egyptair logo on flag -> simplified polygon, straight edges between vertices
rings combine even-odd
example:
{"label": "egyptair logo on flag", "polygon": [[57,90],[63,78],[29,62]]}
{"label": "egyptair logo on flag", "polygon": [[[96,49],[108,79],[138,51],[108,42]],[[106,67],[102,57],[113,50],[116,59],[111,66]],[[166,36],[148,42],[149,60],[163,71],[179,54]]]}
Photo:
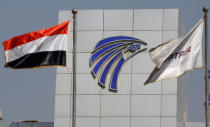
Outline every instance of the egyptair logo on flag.
{"label": "egyptair logo on flag", "polygon": [[121,36],[115,36],[117,37],[112,37],[106,38],[98,42],[95,47],[92,53],[91,52],[91,57],[89,60],[89,64],[92,70],[91,73],[94,78],[98,78],[98,84],[104,88],[108,78],[107,79],[108,75],[112,75],[111,76],[109,83],[109,90],[116,92],[117,92],[117,82],[118,76],[123,65],[126,62],[132,57],[141,52],[146,50],[146,48],[141,47],[148,44],[139,39],[133,37]]}

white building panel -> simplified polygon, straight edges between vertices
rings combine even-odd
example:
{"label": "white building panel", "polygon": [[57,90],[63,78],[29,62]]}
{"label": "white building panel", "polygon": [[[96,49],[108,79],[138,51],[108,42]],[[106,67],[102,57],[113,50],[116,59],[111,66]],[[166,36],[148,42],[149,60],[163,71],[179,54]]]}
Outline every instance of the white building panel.
{"label": "white building panel", "polygon": [[77,95],[77,103],[76,107],[77,105],[76,112],[77,116],[100,116],[100,96],[98,95]]}
{"label": "white building panel", "polygon": [[132,95],[131,98],[131,116],[160,116],[161,110],[161,96],[159,95]]}
{"label": "white building panel", "polygon": [[103,35],[105,35],[102,37],[106,38],[116,36],[128,36],[132,37],[133,31],[129,30],[131,31],[124,30],[126,31],[122,30],[124,31],[113,31],[109,30],[111,31],[107,30],[109,31],[104,31]]}
{"label": "white building panel", "polygon": [[130,116],[130,96],[128,95],[101,95],[101,115],[104,116]]}
{"label": "white building panel", "polygon": [[177,94],[177,79],[175,78],[171,79],[170,79],[162,81],[162,94]]}
{"label": "white building panel", "polygon": [[100,41],[103,37],[103,32],[101,31],[78,31],[77,34],[77,47],[81,47],[79,48],[77,48],[77,52],[87,52],[85,53],[90,52],[88,53],[92,52],[93,49],[95,45],[95,41],[96,42]]}
{"label": "white building panel", "polygon": [[134,58],[133,56],[132,72],[133,73],[150,74],[154,68],[155,66],[151,60],[149,56],[148,52],[145,52],[137,54]]}
{"label": "white building panel", "polygon": [[133,36],[137,38],[139,38],[143,40],[147,43],[147,46],[145,46],[149,49],[154,47],[160,44],[161,42],[162,44],[162,36],[163,32],[159,30],[157,31],[150,30],[146,31],[133,31]]}
{"label": "white building panel", "polygon": [[90,53],[77,53],[77,61],[76,59],[77,65],[76,64],[77,68],[77,73],[90,73],[91,72],[91,68],[89,68],[89,59],[91,55]]}
{"label": "white building panel", "polygon": [[130,117],[102,117],[101,120],[101,125],[99,126],[104,127],[126,127],[130,126]]}
{"label": "white building panel", "polygon": [[176,116],[177,112],[177,96],[175,95],[162,95],[162,107],[161,116]]}
{"label": "white building panel", "polygon": [[163,24],[164,22],[163,26],[163,30],[178,30],[179,20],[177,20],[179,17],[179,11],[176,9],[164,9],[164,17]]}
{"label": "white building panel", "polygon": [[71,108],[70,104],[72,102],[70,102],[71,100],[69,95],[56,95],[55,102],[55,116],[58,117],[56,116],[63,117],[70,117],[71,115],[70,110],[71,112]]}
{"label": "white building panel", "polygon": [[162,127],[177,127],[176,121],[177,123],[176,117],[161,117],[161,123]]}
{"label": "white building panel", "polygon": [[173,39],[178,37],[178,32],[176,31],[163,31],[163,42],[167,41],[168,40]]}
{"label": "white building panel", "polygon": [[99,127],[99,122],[100,118],[98,117],[77,117],[76,122],[77,127]]}
{"label": "white building panel", "polygon": [[137,30],[162,30],[163,20],[163,9],[141,9],[137,10],[134,10],[134,28],[132,29]]}
{"label": "white building panel", "polygon": [[71,122],[71,118],[67,117],[55,117],[54,122],[54,127],[70,127],[71,123],[69,122]]}
{"label": "white building panel", "polygon": [[148,94],[161,94],[161,82],[158,82],[152,83],[148,85],[144,85],[145,80],[148,78],[149,74],[133,74],[132,77],[132,94],[145,94],[143,95]]}
{"label": "white building panel", "polygon": [[60,84],[58,85],[56,85],[56,94],[71,94],[72,90],[71,92],[71,80],[72,82],[71,78],[72,74],[57,74],[56,79],[56,84]]}
{"label": "white building panel", "polygon": [[132,117],[131,120],[131,127],[161,127],[160,121],[160,117]]}
{"label": "white building panel", "polygon": [[[91,31],[89,30],[102,31],[103,29],[103,10],[80,10],[78,11],[77,26],[77,30],[80,31]],[[69,18],[72,19],[72,17]]]}
{"label": "white building panel", "polygon": [[100,94],[101,92],[101,88],[96,85],[97,84],[97,80],[94,80],[90,74],[77,74],[76,79],[77,77],[77,94],[87,94],[85,95],[94,94]]}
{"label": "white building panel", "polygon": [[104,10],[104,30],[132,30],[133,18],[133,10]]}

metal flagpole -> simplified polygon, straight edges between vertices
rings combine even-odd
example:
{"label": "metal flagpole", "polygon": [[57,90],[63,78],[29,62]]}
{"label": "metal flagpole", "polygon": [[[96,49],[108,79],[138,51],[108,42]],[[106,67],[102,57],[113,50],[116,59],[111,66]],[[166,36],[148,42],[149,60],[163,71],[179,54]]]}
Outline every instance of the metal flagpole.
{"label": "metal flagpole", "polygon": [[72,10],[73,16],[73,99],[72,114],[72,127],[76,127],[76,40],[77,42],[76,35],[76,20],[77,10],[75,9]]}
{"label": "metal flagpole", "polygon": [[206,5],[203,9],[203,10],[205,14],[204,18],[205,20],[205,99],[206,103],[205,110],[206,126],[207,127],[209,127],[208,112],[208,107],[209,109],[208,102],[209,87],[208,84],[208,8]]}

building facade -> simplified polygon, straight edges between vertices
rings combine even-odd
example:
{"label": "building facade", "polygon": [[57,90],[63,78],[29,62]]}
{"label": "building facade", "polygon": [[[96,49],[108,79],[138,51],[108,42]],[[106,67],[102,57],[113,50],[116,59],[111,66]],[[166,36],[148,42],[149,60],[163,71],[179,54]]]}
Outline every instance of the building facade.
{"label": "building facade", "polygon": [[[178,9],[131,9],[129,10],[78,10],[77,19],[77,48],[76,57],[77,55],[76,66],[77,91],[76,100],[76,123],[77,127],[170,127],[183,127],[186,120],[187,107],[186,88],[186,74],[180,78],[169,79],[144,86],[144,83],[154,68],[154,65],[150,59],[148,52],[149,49],[158,45],[169,39],[183,36],[185,32],[184,26]],[[147,43],[146,49],[148,50],[137,54],[124,64],[118,78],[118,92],[110,92],[107,85],[103,90],[98,84],[98,79],[94,79],[91,74],[91,69],[89,66],[89,60],[92,52],[96,44],[102,39],[115,36],[125,36],[134,37],[142,40]],[[67,55],[68,67],[58,67],[56,74],[56,88],[54,126],[57,127],[71,127],[72,121],[71,117],[72,113],[72,46],[73,48],[72,33],[73,27],[72,14],[71,10],[61,10],[59,13],[59,23],[70,20],[71,24],[69,28],[68,44],[67,45],[69,51]]]}

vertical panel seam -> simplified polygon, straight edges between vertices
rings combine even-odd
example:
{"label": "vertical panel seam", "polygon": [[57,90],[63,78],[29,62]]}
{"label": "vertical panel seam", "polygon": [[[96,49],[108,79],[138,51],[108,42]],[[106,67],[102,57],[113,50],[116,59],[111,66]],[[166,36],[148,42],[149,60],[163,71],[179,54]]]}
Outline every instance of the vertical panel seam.
{"label": "vertical panel seam", "polygon": [[[162,86],[160,86],[161,88],[160,104],[160,127],[162,127],[162,108],[163,98],[162,100],[163,94],[163,86],[162,88],[163,83],[162,82],[163,82],[162,80],[160,85]],[[164,20],[165,16],[164,18],[165,15],[164,14],[165,10],[163,8],[162,13],[162,44],[163,42],[163,32]]]}

